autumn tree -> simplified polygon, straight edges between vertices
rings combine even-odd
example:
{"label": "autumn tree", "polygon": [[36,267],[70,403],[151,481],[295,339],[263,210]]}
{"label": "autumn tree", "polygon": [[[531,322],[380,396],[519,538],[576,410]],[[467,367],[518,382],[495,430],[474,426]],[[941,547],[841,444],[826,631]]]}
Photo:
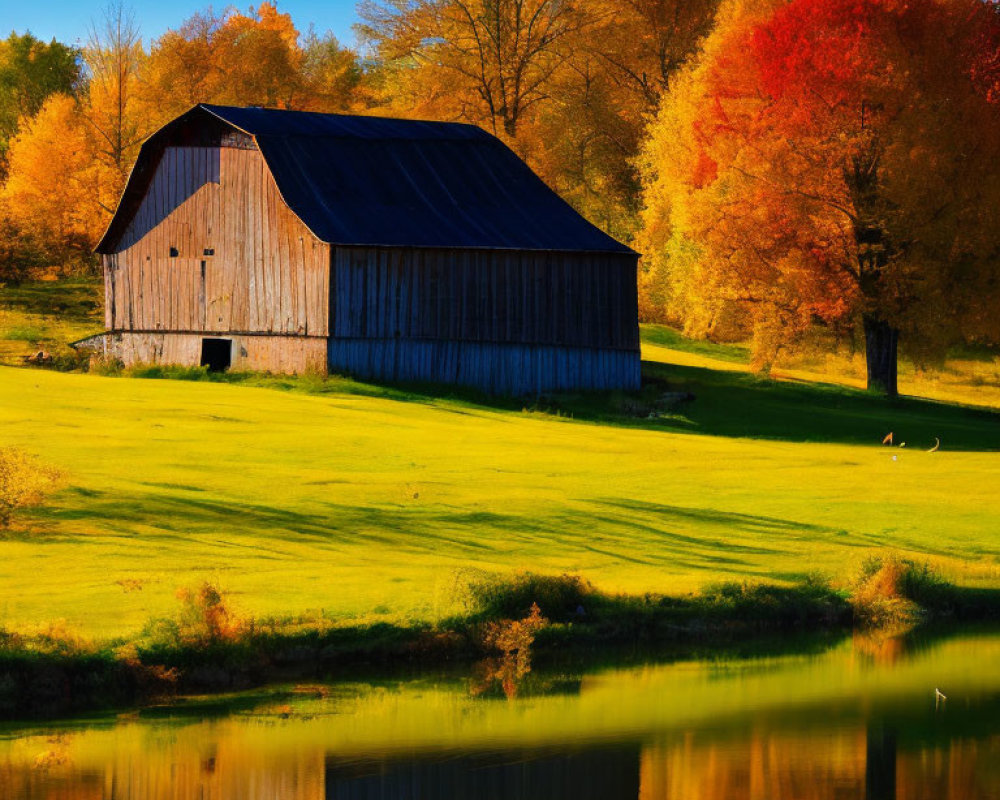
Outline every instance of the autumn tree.
{"label": "autumn tree", "polygon": [[11,142],[8,155],[9,174],[0,196],[2,223],[16,242],[10,262],[18,260],[18,253],[30,253],[45,264],[74,268],[93,265],[92,249],[115,207],[142,139],[149,133],[136,105],[137,73],[143,54],[137,26],[127,8],[118,1],[107,7],[101,20],[93,24],[83,55],[85,70],[75,96],[63,93],[50,95],[34,117],[23,118],[17,135]]}
{"label": "autumn tree", "polygon": [[142,92],[140,103],[147,117],[164,122],[199,103],[260,106],[322,111],[342,111],[351,107],[362,74],[355,54],[340,45],[332,34],[320,36],[312,31],[301,38],[289,14],[279,13],[274,3],[265,2],[246,15],[231,8],[218,15],[209,10],[192,16],[176,29],[168,31],[154,42],[140,72]]}
{"label": "autumn tree", "polygon": [[706,330],[728,315],[753,322],[759,362],[797,333],[817,323],[842,330],[858,323],[864,332],[869,387],[895,396],[898,340],[925,356],[938,353],[962,338],[1000,341],[996,318],[985,311],[1000,295],[996,258],[1000,250],[996,212],[1000,198],[1000,119],[977,73],[999,41],[994,8],[977,0],[930,0],[916,5],[890,0],[799,0],[734,2],[707,43],[701,61],[681,78],[655,124],[644,158],[647,181],[644,242],[654,269],[661,268],[668,287],[663,300],[687,302],[684,321]]}
{"label": "autumn tree", "polygon": [[566,200],[591,221],[618,238],[628,240],[634,231],[638,204],[639,185],[633,161],[641,140],[642,122],[619,108],[620,97],[598,58],[583,51],[577,51],[550,82],[547,101],[539,106],[529,122],[522,125],[520,150],[529,160],[532,167]]}
{"label": "autumn tree", "polygon": [[9,150],[9,176],[0,195],[0,200],[25,247],[39,249],[51,263],[81,263],[86,260],[107,218],[100,199],[101,167],[97,155],[92,129],[79,113],[76,99],[64,94],[51,95],[34,118],[24,121]]}
{"label": "autumn tree", "polygon": [[630,100],[622,105],[633,109],[633,114],[655,112],[663,95],[667,92],[671,78],[697,50],[702,40],[711,30],[720,0],[594,0],[587,6],[595,21],[586,43],[587,49],[598,56],[608,77]]}
{"label": "autumn tree", "polygon": [[433,98],[439,114],[480,124],[515,141],[524,118],[546,97],[549,80],[569,56],[568,40],[587,20],[571,0],[367,0],[358,6],[363,22],[360,28],[384,68],[397,71],[402,77],[394,88],[423,94],[423,99]]}
{"label": "autumn tree", "polygon": [[239,105],[248,104],[284,108],[295,107],[299,86],[298,77],[303,55],[297,44],[299,35],[289,14],[280,13],[274,3],[264,2],[251,14],[232,12],[227,14],[212,39],[213,51],[212,57],[216,70],[216,82],[211,95],[216,102]]}
{"label": "autumn tree", "polygon": [[5,257],[5,272],[16,276],[28,262],[74,269],[94,265],[91,252],[116,205],[139,145],[148,131],[136,108],[137,70],[143,55],[137,27],[125,5],[114,3],[107,8],[101,21],[94,23],[83,56],[85,70],[75,94],[51,94],[33,117],[22,118],[17,136],[9,143],[7,180],[0,195],[0,221],[13,243]]}
{"label": "autumn tree", "polygon": [[529,131],[530,146],[524,148],[541,174],[583,214],[617,237],[627,240],[636,232],[640,184],[635,162],[650,116],[655,113],[673,75],[696,51],[701,40],[711,28],[719,0],[590,0],[579,7],[586,20],[564,45],[569,58],[545,88],[547,97]]}
{"label": "autumn tree", "polygon": [[28,33],[22,34],[12,33],[4,40],[0,40],[0,177],[4,174],[5,154],[10,140],[17,133],[19,121],[34,116],[48,97],[55,93],[72,93],[76,87],[81,73],[78,50],[53,40],[47,44]]}
{"label": "autumn tree", "polygon": [[359,96],[363,78],[363,71],[356,53],[343,46],[330,31],[320,36],[313,30],[309,30],[301,43],[303,53],[300,65],[303,100],[301,104],[304,110],[332,112],[352,110],[362,102]]}
{"label": "autumn tree", "polygon": [[132,11],[120,0],[113,0],[104,10],[100,20],[92,22],[88,39],[83,54],[87,69],[88,91],[81,105],[81,112],[99,141],[98,154],[102,164],[111,171],[113,191],[103,196],[100,201],[108,213],[112,212],[142,140],[152,132],[147,122],[137,111],[136,101],[139,66],[144,56],[139,29]]}
{"label": "autumn tree", "polygon": [[149,56],[142,61],[140,85],[142,89],[138,101],[145,116],[164,122],[199,103],[211,100],[221,79],[220,66],[214,55],[214,37],[225,20],[209,11],[194,14],[174,29],[168,30],[152,43]]}

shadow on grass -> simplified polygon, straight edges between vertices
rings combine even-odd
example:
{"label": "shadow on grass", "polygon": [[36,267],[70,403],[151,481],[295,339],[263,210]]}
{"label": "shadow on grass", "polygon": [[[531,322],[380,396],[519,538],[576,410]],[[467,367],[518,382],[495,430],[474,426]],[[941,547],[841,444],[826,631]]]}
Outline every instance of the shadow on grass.
{"label": "shadow on grass", "polygon": [[[299,557],[283,549],[283,543],[306,544],[322,550],[356,552],[366,547],[391,548],[396,552],[436,552],[443,556],[506,561],[511,551],[523,558],[549,552],[595,553],[604,561],[658,567],[716,569],[756,576],[761,560],[790,553],[801,537],[843,537],[842,531],[792,520],[641,502],[625,498],[605,498],[508,513],[476,511],[418,502],[377,506],[314,502],[306,510],[219,498],[201,492],[149,493],[89,495],[62,494],[62,503],[34,509],[31,516],[46,534],[32,539],[37,543],[74,541],[81,538],[65,531],[78,529],[83,522],[102,531],[102,536],[137,537],[183,548],[197,545],[234,552],[252,547],[257,558]],[[859,547],[892,544],[855,535]]]}
{"label": "shadow on grass", "polygon": [[30,281],[4,286],[1,306],[12,311],[46,317],[58,317],[64,322],[80,325],[93,324],[96,330],[103,326],[102,314],[103,282],[98,278],[78,278],[52,282],[38,282]]}
{"label": "shadow on grass", "polygon": [[[299,562],[305,546],[323,563],[368,561],[377,553],[390,560],[433,555],[443,564],[475,563],[514,566],[558,555],[592,564],[681,572],[696,571],[744,579],[774,578],[774,561],[786,562],[801,551],[803,539],[861,550],[908,547],[906,533],[840,529],[793,519],[647,502],[631,498],[609,497],[503,511],[473,511],[420,501],[367,505],[314,501],[291,507],[228,498],[209,493],[175,489],[169,492],[62,493],[53,504],[32,510],[33,534],[20,537],[39,546],[90,540],[112,548],[136,539],[143,548],[156,547],[163,553],[190,558],[193,553],[226,561]],[[801,574],[777,575],[794,581]],[[81,529],[97,531],[90,535],[76,533]]]}
{"label": "shadow on grass", "polygon": [[906,442],[911,448],[929,449],[940,438],[942,450],[989,451],[1000,450],[1000,411],[911,398],[889,399],[855,389],[829,384],[772,380],[752,374],[643,362],[644,379],[650,383],[661,382],[677,392],[691,392],[696,398],[675,417],[664,420],[665,427],[718,436],[758,438],[803,442],[828,442],[878,445],[886,434],[893,431],[896,443]]}

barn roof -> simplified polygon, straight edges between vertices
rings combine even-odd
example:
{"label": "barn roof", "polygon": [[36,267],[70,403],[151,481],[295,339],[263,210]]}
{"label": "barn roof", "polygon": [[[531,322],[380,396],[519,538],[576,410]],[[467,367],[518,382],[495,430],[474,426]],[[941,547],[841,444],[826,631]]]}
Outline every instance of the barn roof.
{"label": "barn roof", "polygon": [[222,122],[253,137],[286,203],[319,239],[333,244],[350,245],[602,252],[630,254],[634,252],[590,223],[550,189],[499,139],[472,125],[202,104],[166,125],[144,143],[118,208],[96,251],[113,252],[148,186],[163,149],[176,141],[178,133],[204,124]]}

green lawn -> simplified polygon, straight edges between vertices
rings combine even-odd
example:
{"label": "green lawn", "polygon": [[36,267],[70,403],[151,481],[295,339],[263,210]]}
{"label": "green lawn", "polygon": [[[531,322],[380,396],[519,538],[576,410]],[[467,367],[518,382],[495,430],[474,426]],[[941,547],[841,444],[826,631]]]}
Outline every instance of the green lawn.
{"label": "green lawn", "polygon": [[96,279],[78,278],[47,282],[27,282],[11,286],[0,286],[0,364],[20,364],[24,356],[33,355],[42,350],[56,357],[69,357],[72,353],[68,343],[103,330],[103,284]]}
{"label": "green lawn", "polygon": [[[1000,452],[1000,413],[915,399],[890,403],[840,385],[764,380],[747,374],[729,351],[723,361],[677,340],[648,346],[646,373],[667,383],[645,393],[647,399],[665,389],[694,392],[696,400],[659,419],[616,417],[622,397],[562,398],[540,405],[550,412],[372,387],[346,381],[268,380],[269,386],[107,377],[33,369],[0,369],[0,442],[24,447],[67,472],[70,485],[0,540],[0,626],[20,628],[56,620],[91,637],[134,633],[152,616],[173,613],[176,588],[210,577],[232,591],[235,605],[249,615],[285,615],[322,610],[333,615],[431,618],[450,612],[456,571],[470,567],[494,570],[577,571],[605,590],[684,592],[718,579],[789,580],[814,571],[845,577],[870,548],[892,547],[925,555],[959,583],[1000,586]],[[878,446],[889,429],[907,448]],[[922,452],[938,437],[942,451]]]}

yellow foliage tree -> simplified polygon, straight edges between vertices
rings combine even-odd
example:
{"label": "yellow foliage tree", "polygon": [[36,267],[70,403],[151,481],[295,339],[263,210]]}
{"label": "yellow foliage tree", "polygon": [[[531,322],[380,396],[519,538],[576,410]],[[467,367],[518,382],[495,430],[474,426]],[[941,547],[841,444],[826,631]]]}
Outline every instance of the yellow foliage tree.
{"label": "yellow foliage tree", "polygon": [[[106,219],[99,195],[111,195],[117,189],[96,158],[93,135],[86,121],[80,115],[76,101],[67,95],[58,94],[49,97],[36,117],[21,122],[19,134],[12,140],[9,151],[9,176],[2,192],[3,203],[21,231],[39,241],[51,243],[53,257],[87,253],[95,245]],[[103,184],[109,184],[106,192],[101,191]]]}

